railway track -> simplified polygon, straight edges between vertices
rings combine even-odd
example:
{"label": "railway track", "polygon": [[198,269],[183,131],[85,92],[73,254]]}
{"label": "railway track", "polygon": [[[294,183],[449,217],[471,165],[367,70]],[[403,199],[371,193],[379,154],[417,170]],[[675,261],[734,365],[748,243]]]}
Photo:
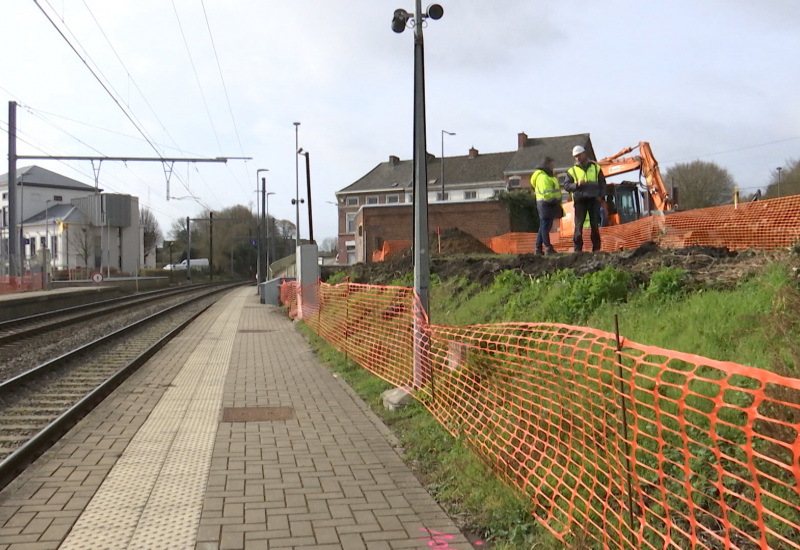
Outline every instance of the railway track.
{"label": "railway track", "polygon": [[202,294],[221,285],[217,283],[212,285],[196,285],[141,294],[93,303],[20,318],[0,323],[0,382],[11,378],[47,360],[61,355],[80,345],[94,340],[124,326],[133,318],[143,318],[161,309],[188,299],[192,296]]}
{"label": "railway track", "polygon": [[0,383],[0,488],[4,487],[62,436],[158,350],[219,298],[221,294],[237,285],[213,285],[189,296],[183,295],[173,304],[143,318],[135,318],[120,328],[80,346]]}

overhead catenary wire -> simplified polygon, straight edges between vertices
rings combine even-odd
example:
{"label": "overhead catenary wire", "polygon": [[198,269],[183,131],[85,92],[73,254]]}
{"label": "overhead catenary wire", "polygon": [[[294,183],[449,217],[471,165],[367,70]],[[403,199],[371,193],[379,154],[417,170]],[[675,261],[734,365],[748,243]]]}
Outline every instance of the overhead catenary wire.
{"label": "overhead catenary wire", "polygon": [[[241,155],[245,156],[238,128],[231,104],[231,103],[221,65],[209,21],[205,5],[204,0],[201,0],[201,4],[215,59],[226,100]],[[245,181],[247,180],[246,167],[242,166],[245,171]]]}
{"label": "overhead catenary wire", "polygon": [[163,156],[144,130],[134,119],[133,114],[126,110],[115,95],[89,63],[68,38],[37,0],[32,0],[35,4],[45,16],[51,24],[83,63],[113,101],[144,138],[152,148],[159,156]]}
{"label": "overhead catenary wire", "polygon": [[184,31],[178,11],[174,1],[172,0],[172,4],[182,39],[184,43],[198,88],[214,135],[221,154],[222,153],[222,149],[218,134],[206,100],[202,85],[199,78]]}
{"label": "overhead catenary wire", "polygon": [[[110,83],[107,83],[108,80],[88,53],[66,24],[64,22],[64,27],[74,39],[76,44],[80,47],[84,54],[81,53],[73,42],[66,36],[65,31],[63,31],[38,1],[34,0],[34,2],[41,12],[43,13],[50,23],[89,70],[92,75],[101,85],[106,92],[112,99],[117,106],[134,126],[139,134],[140,134],[152,149],[156,152],[159,157],[164,157],[164,155],[151,137],[147,133],[143,126],[136,118],[134,113],[130,110],[125,108],[119,94]],[[130,78],[129,72],[109,42],[109,44]],[[175,177],[186,187],[186,183],[182,181],[180,175]],[[56,12],[49,1],[45,0],[52,11]],[[175,141],[165,128],[163,129],[174,143]],[[219,147],[219,139],[214,128],[215,138]],[[108,41],[107,37],[101,27],[101,31]],[[156,117],[163,128],[163,123]],[[180,150],[176,143],[176,149]],[[208,113],[208,108],[206,104],[206,110]],[[134,85],[138,88],[134,80]],[[152,110],[148,102],[147,105]],[[205,97],[203,99],[205,104]],[[59,18],[63,22],[63,19]],[[184,36],[184,42],[186,42]],[[195,70],[195,75],[197,75]],[[188,44],[187,49],[188,52]],[[213,121],[212,126],[213,129]]]}
{"label": "overhead catenary wire", "polygon": [[[17,139],[36,150],[49,155],[54,152],[46,149],[47,146],[23,132],[21,136],[18,134]],[[75,162],[59,159],[55,159],[58,163],[90,180],[94,178],[93,174],[88,172]],[[104,183],[103,185],[106,190],[122,194],[126,194],[128,183],[122,180],[113,173],[106,177],[117,180],[120,187],[115,186],[111,183]],[[146,201],[145,205],[148,209],[165,217],[172,217],[177,218],[181,217],[177,210],[171,213],[159,208],[150,201]],[[137,175],[132,173],[148,191],[148,196],[150,191],[154,191],[151,186]],[[7,124],[0,121],[0,123],[7,131]],[[155,190],[157,196],[161,194]]]}
{"label": "overhead catenary wire", "polygon": [[82,0],[87,11],[97,26],[99,30],[117,59],[124,70],[128,78],[133,84],[138,93],[158,122],[159,125],[164,131],[174,145],[176,150],[184,152],[178,145],[151,105],[133,77],[122,59],[116,50],[92,11],[89,7],[85,0]]}
{"label": "overhead catenary wire", "polygon": [[[123,68],[127,76],[144,101],[150,111],[155,117],[161,127],[174,145],[176,150],[186,154],[187,152],[179,146],[167,129],[149,102],[134,78],[133,77],[121,57],[116,50],[94,14],[89,7],[85,0],[82,0],[87,11],[90,15],[120,64]],[[217,52],[204,4],[203,5],[203,11],[213,50],[228,106],[230,112],[240,151],[243,157],[245,156],[239,135],[238,128],[234,117],[229,98]],[[236,180],[240,187],[242,186],[241,181]],[[184,43],[188,49],[184,35]],[[183,30],[181,25],[181,31],[183,35]],[[218,137],[217,144],[220,145]],[[216,138],[216,129],[214,131]],[[174,1],[173,8],[175,9]],[[190,54],[190,61],[192,60]],[[206,104],[207,113],[208,108]],[[195,76],[197,77],[196,71]],[[216,195],[214,198],[217,199]],[[212,127],[213,129],[213,120]],[[179,24],[180,27],[180,19]]]}

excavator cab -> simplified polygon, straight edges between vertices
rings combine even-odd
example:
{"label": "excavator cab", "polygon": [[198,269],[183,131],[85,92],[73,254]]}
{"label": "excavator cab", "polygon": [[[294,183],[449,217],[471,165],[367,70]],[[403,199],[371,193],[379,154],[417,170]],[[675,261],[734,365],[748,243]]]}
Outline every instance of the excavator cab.
{"label": "excavator cab", "polygon": [[606,199],[606,207],[609,219],[615,219],[610,225],[617,225],[634,221],[642,217],[643,211],[642,198],[638,182],[625,181],[612,185],[607,186],[608,192]]}

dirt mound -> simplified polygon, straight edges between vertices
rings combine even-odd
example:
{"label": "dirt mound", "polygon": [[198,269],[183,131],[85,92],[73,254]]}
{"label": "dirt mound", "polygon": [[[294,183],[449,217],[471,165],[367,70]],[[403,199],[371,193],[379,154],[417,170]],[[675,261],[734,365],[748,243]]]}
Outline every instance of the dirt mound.
{"label": "dirt mound", "polygon": [[[792,265],[796,275],[800,277],[800,253],[788,250],[766,251],[751,250],[738,252],[722,247],[661,248],[653,242],[645,243],[637,249],[618,252],[567,254],[540,256],[531,254],[499,255],[491,253],[445,252],[447,239],[442,239],[442,254],[431,253],[430,271],[443,279],[465,276],[483,286],[490,285],[498,274],[505,270],[516,270],[534,277],[564,269],[572,269],[579,275],[595,272],[609,265],[629,272],[637,283],[647,283],[654,272],[664,267],[676,267],[687,271],[690,282],[698,286],[729,287],[759,272],[771,261],[784,260]],[[384,262],[354,266],[348,269],[354,283],[386,284],[414,273],[410,249]],[[460,242],[460,246],[465,246],[472,236]],[[437,244],[434,239],[431,243],[432,251]]]}

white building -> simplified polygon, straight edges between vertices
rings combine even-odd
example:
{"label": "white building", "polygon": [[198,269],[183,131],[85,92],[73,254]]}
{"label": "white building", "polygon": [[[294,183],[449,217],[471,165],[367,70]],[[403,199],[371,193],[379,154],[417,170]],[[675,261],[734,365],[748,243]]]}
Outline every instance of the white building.
{"label": "white building", "polygon": [[[23,260],[26,269],[35,269],[44,265],[54,270],[85,268],[89,271],[101,270],[105,276],[119,272],[134,274],[143,263],[143,238],[139,220],[138,197],[104,193],[99,189],[36,166],[17,169],[17,184],[16,209]],[[1,208],[0,227],[0,274],[7,274],[9,254],[8,243],[8,174],[0,175]]]}

